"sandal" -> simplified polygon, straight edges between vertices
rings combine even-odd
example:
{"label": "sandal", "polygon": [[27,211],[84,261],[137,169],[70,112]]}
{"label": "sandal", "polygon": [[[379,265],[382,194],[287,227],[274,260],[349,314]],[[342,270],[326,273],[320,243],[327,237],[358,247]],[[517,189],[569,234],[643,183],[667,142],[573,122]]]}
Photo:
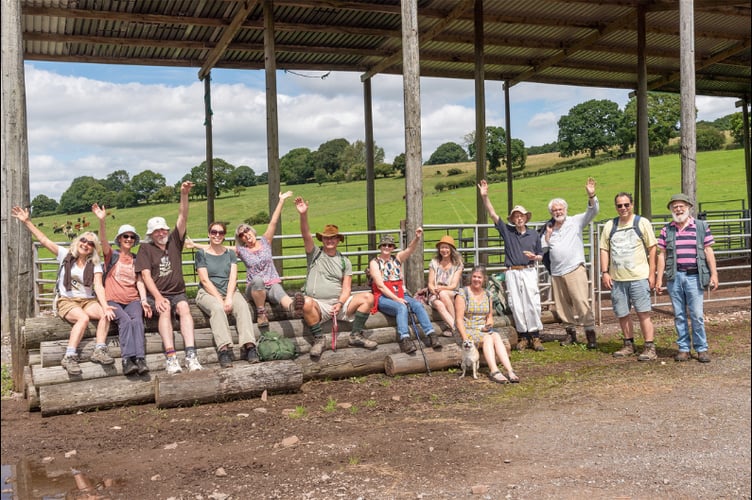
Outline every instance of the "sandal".
{"label": "sandal", "polygon": [[488,374],[488,376],[491,381],[501,384],[508,384],[509,380],[499,371],[496,371]]}
{"label": "sandal", "polygon": [[520,380],[518,376],[513,372],[509,372],[507,376],[510,383],[515,384],[520,382]]}

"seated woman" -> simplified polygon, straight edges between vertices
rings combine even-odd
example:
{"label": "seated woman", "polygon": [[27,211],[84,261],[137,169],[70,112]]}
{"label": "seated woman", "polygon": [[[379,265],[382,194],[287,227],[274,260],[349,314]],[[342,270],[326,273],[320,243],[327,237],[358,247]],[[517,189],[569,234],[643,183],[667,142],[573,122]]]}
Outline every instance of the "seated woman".
{"label": "seated woman", "polygon": [[444,235],[436,245],[437,251],[429,265],[428,284],[429,295],[428,302],[440,315],[444,321],[443,336],[452,337],[455,327],[455,317],[454,300],[461,283],[463,268],[463,262],[456,248],[454,239],[448,235]]}
{"label": "seated woman", "polygon": [[408,321],[408,314],[414,313],[427,340],[429,346],[439,350],[442,346],[434,336],[434,328],[422,303],[406,294],[403,284],[401,264],[415,251],[418,242],[423,232],[422,228],[417,228],[415,237],[405,250],[398,252],[396,256],[391,254],[395,247],[395,239],[390,235],[383,235],[379,244],[380,253],[369,262],[369,272],[372,282],[372,289],[374,296],[374,308],[372,312],[378,311],[396,318],[400,349],[405,353],[415,352],[416,347],[410,340]]}
{"label": "seated woman", "polygon": [[223,245],[226,233],[226,225],[220,222],[212,222],[209,227],[210,246],[206,249],[198,250],[195,257],[195,265],[200,282],[200,287],[196,296],[196,304],[209,318],[212,332],[217,350],[220,366],[224,368],[232,366],[232,339],[227,314],[231,313],[235,318],[240,344],[243,348],[243,358],[252,364],[259,361],[256,349],[256,340],[250,311],[247,302],[236,288],[237,278],[237,256],[227,247]]}
{"label": "seated woman", "polygon": [[[470,339],[483,351],[483,355],[490,370],[489,377],[493,382],[502,384],[519,382],[519,378],[514,372],[506,349],[499,333],[493,331],[493,309],[490,296],[485,287],[487,277],[485,267],[475,265],[470,276],[470,285],[465,287],[461,288],[455,299],[456,325],[463,341]],[[498,369],[497,358],[507,371],[507,378]]]}

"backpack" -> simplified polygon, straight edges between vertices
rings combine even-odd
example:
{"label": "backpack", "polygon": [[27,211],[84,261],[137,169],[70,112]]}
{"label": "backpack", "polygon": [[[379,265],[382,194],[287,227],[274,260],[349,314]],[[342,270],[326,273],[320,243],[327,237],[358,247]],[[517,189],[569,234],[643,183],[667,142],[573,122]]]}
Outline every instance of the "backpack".
{"label": "backpack", "polygon": [[[542,263],[549,274],[551,274],[551,267],[550,252],[547,246],[543,254]],[[552,218],[538,229],[539,237],[543,237],[546,233],[546,229],[549,225],[553,226],[555,224],[555,220],[556,219]]]}
{"label": "backpack", "polygon": [[284,360],[297,358],[297,351],[295,343],[290,339],[285,337],[278,333],[269,331],[262,334],[259,339],[256,347],[259,358],[262,361]]}
{"label": "backpack", "polygon": [[104,285],[108,274],[110,270],[114,268],[120,257],[120,252],[116,250],[113,250],[110,259],[109,263],[105,263],[103,266],[103,274],[102,281]]}
{"label": "backpack", "polygon": [[505,277],[504,273],[497,273],[499,274],[489,275],[488,282],[486,290],[492,302],[492,306],[496,315],[501,316],[512,313],[507,303],[503,282],[505,281]]}

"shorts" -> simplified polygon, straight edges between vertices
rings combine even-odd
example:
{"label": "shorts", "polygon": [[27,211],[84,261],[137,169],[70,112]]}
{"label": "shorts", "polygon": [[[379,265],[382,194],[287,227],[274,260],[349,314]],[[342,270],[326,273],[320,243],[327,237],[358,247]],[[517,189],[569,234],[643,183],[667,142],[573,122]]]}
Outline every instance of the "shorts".
{"label": "shorts", "polygon": [[74,309],[79,308],[84,310],[91,304],[100,304],[96,298],[78,298],[58,297],[56,305],[57,313],[60,318],[65,319],[66,315]]}
{"label": "shorts", "polygon": [[[174,317],[178,319],[176,308],[178,303],[182,301],[188,302],[187,296],[183,293],[173,295],[163,295],[164,298],[168,299],[171,305],[171,312]],[[147,295],[147,300],[155,314],[159,314],[157,312],[155,300],[151,295]]]}
{"label": "shorts", "polygon": [[[316,304],[318,304],[321,314],[321,322],[324,322],[332,318],[331,309],[338,301],[338,299],[334,299],[324,300],[312,298]],[[351,322],[354,320],[354,316],[347,316],[347,310],[349,305],[352,300],[352,296],[350,296],[342,306],[338,315],[337,314],[337,319]]]}
{"label": "shorts", "polygon": [[643,280],[629,281],[613,281],[613,287],[611,291],[612,302],[614,313],[618,319],[629,315],[631,307],[634,307],[636,312],[641,313],[650,312],[652,308],[649,285],[648,279]]}
{"label": "shorts", "polygon": [[288,297],[288,295],[280,283],[276,283],[269,285],[264,285],[263,288],[255,288],[251,283],[247,283],[245,293],[246,300],[253,305],[254,303],[252,295],[252,291],[264,290],[266,294],[266,299],[272,304],[279,304],[283,298]]}

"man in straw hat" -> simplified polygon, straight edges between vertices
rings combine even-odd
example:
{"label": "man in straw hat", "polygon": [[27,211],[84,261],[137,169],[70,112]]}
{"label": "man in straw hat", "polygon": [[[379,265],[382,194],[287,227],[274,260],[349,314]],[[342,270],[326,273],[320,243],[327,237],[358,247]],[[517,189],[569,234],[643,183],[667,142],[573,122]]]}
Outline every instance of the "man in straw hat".
{"label": "man in straw hat", "polygon": [[480,181],[479,188],[481,197],[487,211],[504,242],[505,251],[506,279],[508,302],[512,312],[518,336],[518,349],[523,350],[527,347],[532,347],[536,352],[545,350],[539,337],[542,330],[540,293],[538,282],[537,263],[542,260],[541,242],[536,231],[526,226],[533,214],[520,205],[515,205],[508,217],[510,224],[505,223],[496,212],[488,196],[488,185],[485,179]]}
{"label": "man in straw hat", "polygon": [[[707,224],[703,221],[692,217],[690,211],[693,205],[688,196],[681,194],[674,194],[667,205],[674,220],[663,227],[657,242],[660,251],[657,261],[656,289],[660,295],[667,289],[673,305],[677,336],[678,352],[673,360],[680,362],[689,360],[691,348],[693,345],[699,362],[706,363],[710,362],[703,312],[703,290],[708,284],[713,291],[719,284],[715,257],[712,247],[714,239]],[[667,288],[662,287],[665,270]],[[687,316],[691,322],[692,334],[690,343],[690,327]]]}
{"label": "man in straw hat", "polygon": [[377,343],[364,337],[362,331],[374,302],[373,294],[366,292],[351,295],[352,277],[352,263],[338,251],[337,245],[345,239],[336,225],[327,224],[322,232],[316,234],[316,238],[324,245],[317,247],[311,235],[308,219],[308,203],[298,196],[294,202],[300,218],[300,227],[307,259],[308,271],[305,289],[306,296],[303,308],[303,320],[309,327],[314,338],[310,353],[311,358],[319,359],[325,347],[325,343],[321,323],[333,318],[352,322],[349,345],[355,347],[362,347],[373,350],[379,347]]}

